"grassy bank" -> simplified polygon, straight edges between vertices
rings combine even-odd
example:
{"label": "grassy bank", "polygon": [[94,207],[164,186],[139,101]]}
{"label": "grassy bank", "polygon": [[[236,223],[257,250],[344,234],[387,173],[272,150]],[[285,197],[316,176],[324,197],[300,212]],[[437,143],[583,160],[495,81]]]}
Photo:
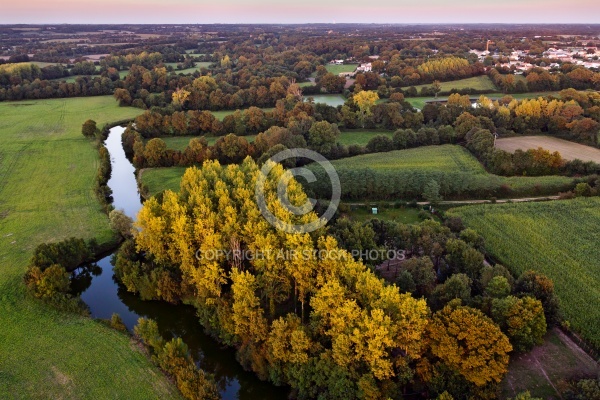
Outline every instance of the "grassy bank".
{"label": "grassy bank", "polygon": [[93,190],[98,164],[98,153],[92,143],[81,135],[81,125],[88,118],[96,120],[100,126],[111,121],[131,118],[142,111],[134,108],[119,108],[111,96],[0,103],[0,349],[0,392],[3,398],[80,398],[84,399],[111,398],[144,399],[178,397],[169,383],[132,344],[129,338],[112,330],[93,320],[56,311],[25,296],[22,278],[33,249],[39,243],[59,240],[73,236],[88,239],[95,237],[100,243],[113,240],[106,215],[102,211]]}

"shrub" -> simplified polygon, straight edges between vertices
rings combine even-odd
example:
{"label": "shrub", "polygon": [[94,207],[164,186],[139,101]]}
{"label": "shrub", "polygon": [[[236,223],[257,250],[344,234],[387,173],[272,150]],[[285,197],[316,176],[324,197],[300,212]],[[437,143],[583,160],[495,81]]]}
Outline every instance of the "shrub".
{"label": "shrub", "polygon": [[196,368],[194,361],[190,355],[188,348],[181,338],[174,338],[170,341],[166,343],[158,331],[158,327],[155,321],[144,318],[140,318],[137,325],[133,328],[135,333],[145,344],[151,348],[154,354],[153,359],[159,366],[162,370],[175,379],[178,388],[184,397],[191,400],[217,400],[220,398],[217,386],[212,375],[206,374],[203,370]]}
{"label": "shrub", "polygon": [[127,329],[122,319],[119,314],[115,313],[113,313],[110,320],[110,325],[113,329],[124,332],[128,330]]}
{"label": "shrub", "polygon": [[31,266],[39,267],[42,272],[47,268],[53,265],[59,265],[69,272],[73,270],[82,264],[92,261],[93,255],[88,246],[84,240],[72,237],[63,241],[55,243],[44,243],[39,245],[35,250],[30,262]]}
{"label": "shrub", "polygon": [[119,233],[123,238],[127,238],[132,237],[132,232],[133,220],[124,213],[124,210],[112,210],[109,214],[110,226],[113,230]]}
{"label": "shrub", "polygon": [[53,300],[57,298],[68,294],[70,283],[69,275],[61,265],[53,265],[43,270],[36,266],[30,268],[25,276],[25,284],[29,290],[35,297],[46,300]]}
{"label": "shrub", "polygon": [[82,134],[86,137],[90,138],[94,138],[98,132],[97,126],[95,121],[91,120],[86,120],[82,126]]}

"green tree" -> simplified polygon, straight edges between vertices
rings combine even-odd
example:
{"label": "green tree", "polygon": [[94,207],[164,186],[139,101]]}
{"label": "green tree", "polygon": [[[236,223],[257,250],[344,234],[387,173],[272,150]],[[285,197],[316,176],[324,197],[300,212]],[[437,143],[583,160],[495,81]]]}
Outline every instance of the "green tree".
{"label": "green tree", "polygon": [[340,134],[339,130],[337,126],[326,121],[322,121],[318,122],[315,122],[308,131],[308,138],[307,142],[310,148],[318,152],[325,154],[329,153],[336,142]]}
{"label": "green tree", "polygon": [[159,167],[164,165],[167,152],[167,146],[163,139],[157,138],[152,138],[146,145],[144,149],[144,157],[147,163],[147,167]]}
{"label": "green tree", "polygon": [[543,306],[547,324],[553,324],[558,322],[559,318],[559,301],[554,289],[554,285],[552,280],[546,276],[535,271],[529,270],[520,275],[515,285],[515,293],[520,296],[531,296],[541,301]]}
{"label": "green tree", "polygon": [[437,278],[434,268],[433,262],[432,262],[430,257],[426,256],[426,257],[407,259],[402,265],[403,268],[411,274],[413,282],[414,282],[417,296],[429,296],[434,289]]}
{"label": "green tree", "polygon": [[376,135],[368,141],[366,147],[369,152],[386,152],[394,150],[394,145],[393,141],[389,136],[385,135]]}
{"label": "green tree", "polygon": [[119,314],[115,313],[113,313],[110,320],[110,324],[112,328],[116,330],[125,332],[127,329],[122,319]]}
{"label": "green tree", "polygon": [[431,296],[432,309],[438,309],[443,308],[447,303],[454,299],[459,299],[465,302],[471,299],[471,280],[467,275],[459,273],[460,274],[454,274],[441,285],[436,286]]}
{"label": "green tree", "polygon": [[511,286],[507,279],[503,276],[494,276],[489,282],[485,288],[485,295],[494,298],[502,298],[506,297],[510,294],[511,290]]}
{"label": "green tree", "polygon": [[427,201],[434,205],[438,203],[443,199],[440,193],[440,186],[437,181],[432,179],[425,185],[423,193],[423,198]]}
{"label": "green tree", "polygon": [[509,338],[516,351],[523,352],[531,350],[534,346],[542,343],[547,327],[542,304],[539,300],[529,297],[518,298],[513,296],[509,296],[505,298],[493,300],[491,313],[492,317],[500,326],[503,331]]}
{"label": "green tree", "polygon": [[93,120],[86,120],[82,126],[82,133],[85,137],[92,138],[96,135],[98,131],[96,122]]}

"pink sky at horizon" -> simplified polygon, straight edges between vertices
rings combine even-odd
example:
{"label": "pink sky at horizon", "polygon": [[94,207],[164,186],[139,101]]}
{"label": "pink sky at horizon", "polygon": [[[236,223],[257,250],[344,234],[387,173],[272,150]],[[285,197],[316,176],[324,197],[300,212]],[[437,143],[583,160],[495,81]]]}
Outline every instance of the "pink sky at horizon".
{"label": "pink sky at horizon", "polygon": [[86,1],[58,0],[50,2],[38,0],[20,3],[12,2],[2,6],[0,24],[32,23],[163,23],[167,24],[188,23],[308,23],[312,22],[413,23],[588,23],[593,24],[600,23],[600,3],[596,0],[573,0],[569,2],[553,0],[505,0],[500,4],[466,0],[431,0],[425,3],[414,0],[380,0],[373,4],[366,5],[364,0],[329,1],[304,0],[302,4],[287,4],[273,0],[257,0],[251,3],[241,0],[200,1],[196,0],[176,0],[169,2],[154,0],[145,1],[141,0],[90,0]]}

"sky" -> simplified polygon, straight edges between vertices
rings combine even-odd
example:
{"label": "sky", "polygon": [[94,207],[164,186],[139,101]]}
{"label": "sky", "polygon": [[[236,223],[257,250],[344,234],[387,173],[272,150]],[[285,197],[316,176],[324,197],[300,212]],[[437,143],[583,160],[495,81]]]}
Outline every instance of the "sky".
{"label": "sky", "polygon": [[155,24],[202,23],[342,23],[346,22],[365,23],[592,23],[600,24],[600,0],[504,0],[500,1],[488,0],[376,0],[305,0],[292,2],[284,0],[256,0],[252,1],[236,0],[117,0],[30,0],[26,1],[10,1],[2,5],[0,13],[0,24],[85,23],[142,23]]}

